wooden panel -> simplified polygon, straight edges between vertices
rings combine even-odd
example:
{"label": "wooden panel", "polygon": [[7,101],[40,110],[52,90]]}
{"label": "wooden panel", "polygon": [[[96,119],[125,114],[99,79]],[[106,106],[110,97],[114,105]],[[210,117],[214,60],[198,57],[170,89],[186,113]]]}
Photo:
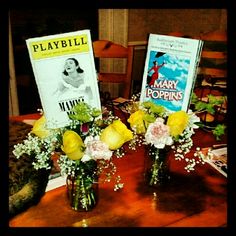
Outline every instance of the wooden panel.
{"label": "wooden panel", "polygon": [[[128,37],[128,9],[99,9],[99,39],[101,40],[106,39],[104,40],[109,40],[127,47]],[[101,58],[99,66],[98,71],[103,72],[107,72],[111,73],[112,72],[125,73],[126,69],[126,63],[123,59],[119,59]],[[123,92],[116,83],[110,86],[105,86],[109,90],[104,90],[102,85],[100,88],[103,92],[109,91],[112,97],[122,96]]]}
{"label": "wooden panel", "polygon": [[9,17],[9,72],[10,76],[9,81],[9,114],[12,115],[19,115],[19,109],[17,92],[16,79],[15,72],[14,57],[13,53],[12,36],[10,19]]}
{"label": "wooden panel", "polygon": [[95,57],[98,58],[125,58],[128,56],[128,52],[126,47],[124,47],[121,45],[111,43],[111,41],[104,40],[101,40],[93,42],[94,52]]}
{"label": "wooden panel", "polygon": [[[201,80],[202,85],[213,85],[217,83],[219,80],[221,83],[221,88],[223,85],[223,81],[225,89],[227,85],[227,32],[225,31],[221,31],[217,30],[217,31],[210,32],[205,34],[203,34],[199,37],[204,41],[199,67],[198,74],[198,79]],[[208,83],[209,79],[211,80],[211,83]]]}
{"label": "wooden panel", "polygon": [[226,70],[211,68],[205,68],[207,67],[201,68],[200,66],[199,73],[202,74],[211,75],[213,77],[222,78],[220,77],[226,78],[227,74],[227,71]]}
{"label": "wooden panel", "polygon": [[127,76],[123,74],[107,73],[99,73],[99,81],[102,82],[108,82],[112,81],[114,83],[123,83],[123,82],[126,77]]}
{"label": "wooden panel", "polygon": [[[115,59],[119,58],[122,59],[126,59],[125,62],[126,65],[123,72],[119,72],[118,74],[116,70],[113,70],[113,72],[108,72],[106,69],[105,71],[100,69],[98,76],[100,82],[115,83],[121,83],[123,84],[123,88],[121,91],[121,97],[123,97],[129,99],[131,95],[131,91],[133,62],[133,46],[131,46],[125,47],[121,45],[108,40],[98,40],[93,42],[94,56],[100,60],[103,59]],[[113,94],[111,94],[111,98],[115,98]],[[115,62],[114,65],[116,65]],[[119,68],[119,63],[118,66]]]}
{"label": "wooden panel", "polygon": [[203,51],[201,55],[202,57],[207,58],[222,59],[226,59],[227,57],[227,53],[225,52],[217,52],[207,51]]}

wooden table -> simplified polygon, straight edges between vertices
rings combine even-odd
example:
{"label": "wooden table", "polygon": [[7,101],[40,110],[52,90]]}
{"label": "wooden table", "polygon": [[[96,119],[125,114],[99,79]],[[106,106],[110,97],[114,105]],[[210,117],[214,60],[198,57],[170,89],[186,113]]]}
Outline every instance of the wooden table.
{"label": "wooden table", "polygon": [[[143,178],[145,151],[142,146],[135,152],[129,151],[124,158],[114,160],[117,166],[117,170],[121,177],[124,184],[124,188],[116,192],[113,189],[113,185],[102,183],[99,186],[99,200],[97,205],[91,212],[76,212],[70,208],[66,195],[66,187],[63,186],[45,193],[38,205],[30,207],[28,210],[9,220],[9,227],[116,227],[227,227],[227,179],[208,164],[198,166],[195,172],[187,173],[184,169],[184,163],[174,160],[173,155],[170,156],[171,180],[166,186],[158,188],[152,188],[145,185]],[[211,134],[199,129],[194,136],[194,140],[195,146],[208,147],[213,144],[218,143]],[[221,142],[226,143],[226,136]]]}

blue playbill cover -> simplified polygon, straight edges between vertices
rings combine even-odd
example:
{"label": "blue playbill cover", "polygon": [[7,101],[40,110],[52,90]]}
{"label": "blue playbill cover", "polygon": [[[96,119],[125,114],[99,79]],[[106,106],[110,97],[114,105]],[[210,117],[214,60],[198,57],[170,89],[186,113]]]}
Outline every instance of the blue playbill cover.
{"label": "blue playbill cover", "polygon": [[201,40],[186,38],[164,35],[150,34],[149,37],[144,71],[142,85],[140,101],[150,101],[163,106],[170,111],[187,110],[190,100],[192,91],[194,86],[203,43]]}

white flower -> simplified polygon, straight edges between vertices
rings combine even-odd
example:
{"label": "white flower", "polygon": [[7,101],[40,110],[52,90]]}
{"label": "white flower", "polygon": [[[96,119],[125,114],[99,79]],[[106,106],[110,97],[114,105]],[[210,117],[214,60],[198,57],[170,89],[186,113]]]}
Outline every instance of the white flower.
{"label": "white flower", "polygon": [[84,141],[84,144],[87,145],[88,143],[96,140],[100,140],[99,136],[87,136]]}
{"label": "white flower", "polygon": [[149,125],[147,131],[145,135],[145,139],[148,144],[152,144],[157,148],[161,149],[165,147],[165,145],[171,145],[173,142],[172,138],[170,135],[169,127],[168,126],[164,124],[164,119],[160,118],[157,118],[155,122]]}
{"label": "white flower", "polygon": [[86,154],[85,153],[81,159],[82,162],[86,162],[92,159],[91,156],[90,156]]}
{"label": "white flower", "polygon": [[100,140],[98,136],[94,137],[90,136],[85,139],[86,148],[85,153],[81,160],[83,162],[85,162],[91,159],[97,160],[100,159],[109,160],[112,156],[113,152],[110,150],[109,149],[108,145]]}
{"label": "white flower", "polygon": [[193,128],[194,129],[199,128],[199,126],[194,123],[200,122],[200,118],[194,113],[193,114],[192,110],[188,110],[189,119],[188,126],[189,127]]}

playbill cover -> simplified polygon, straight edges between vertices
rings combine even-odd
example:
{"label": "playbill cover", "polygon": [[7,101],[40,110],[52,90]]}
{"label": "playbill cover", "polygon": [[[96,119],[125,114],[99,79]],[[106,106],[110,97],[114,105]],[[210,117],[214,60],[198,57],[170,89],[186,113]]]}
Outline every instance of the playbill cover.
{"label": "playbill cover", "polygon": [[203,43],[201,40],[171,36],[166,35],[150,34],[149,36],[146,59],[145,64],[143,78],[140,101],[150,101],[163,106],[170,111],[187,110],[190,101],[192,90],[194,86]]}
{"label": "playbill cover", "polygon": [[84,101],[96,108],[101,109],[97,78],[96,74],[91,36],[89,30],[82,30],[73,32],[47,36],[27,39],[26,42],[33,70],[41,101],[42,106],[47,122],[48,128],[56,128],[63,127],[69,124],[69,119],[68,114],[70,113],[73,106],[80,101]]}

